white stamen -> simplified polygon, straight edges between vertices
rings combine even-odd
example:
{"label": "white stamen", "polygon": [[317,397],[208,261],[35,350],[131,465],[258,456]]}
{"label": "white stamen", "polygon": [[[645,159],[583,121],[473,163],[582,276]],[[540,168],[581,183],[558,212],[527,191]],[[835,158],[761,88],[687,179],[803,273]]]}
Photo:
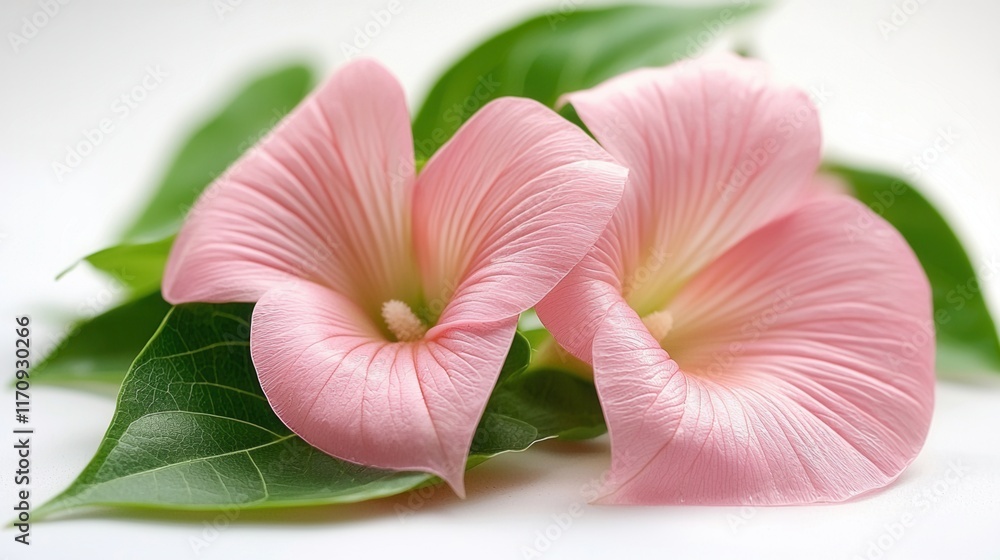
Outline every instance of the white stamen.
{"label": "white stamen", "polygon": [[399,342],[409,342],[419,340],[426,334],[427,328],[406,303],[398,300],[389,300],[382,304],[382,315],[389,330]]}
{"label": "white stamen", "polygon": [[642,317],[642,321],[649,331],[652,336],[658,341],[662,342],[665,337],[669,334],[673,326],[673,318],[671,313],[666,310],[661,310]]}

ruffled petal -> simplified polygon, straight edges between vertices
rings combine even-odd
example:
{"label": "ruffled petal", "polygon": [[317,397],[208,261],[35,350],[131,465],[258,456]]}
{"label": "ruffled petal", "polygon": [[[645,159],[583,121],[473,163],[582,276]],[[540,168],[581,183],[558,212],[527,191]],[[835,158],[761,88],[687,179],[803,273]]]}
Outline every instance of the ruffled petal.
{"label": "ruffled petal", "polygon": [[613,477],[603,501],[610,503],[785,504],[841,501],[883,486],[895,479],[921,449],[931,419],[934,385],[934,339],[929,285],[916,258],[899,233],[861,204],[846,197],[819,199],[753,233],[698,274],[664,311],[673,317],[671,330],[658,342],[630,306],[621,301],[612,307],[595,337],[593,354],[596,380],[612,438]]}
{"label": "ruffled petal", "polygon": [[305,281],[289,281],[267,292],[254,307],[251,330],[251,353],[264,393],[275,412],[288,427],[312,445],[335,457],[373,467],[430,472],[443,478],[460,495],[464,494],[463,477],[467,456],[478,421],[499,374],[516,327],[516,319],[443,331],[433,338],[408,343],[388,342],[366,312],[349,299],[327,288]]}
{"label": "ruffled petal", "polygon": [[458,322],[489,322],[514,316],[536,304],[579,261],[603,231],[621,195],[627,172],[586,134],[535,101],[507,97],[486,105],[430,160],[418,179],[414,197],[414,235],[427,305],[433,315],[440,315],[439,328]]}
{"label": "ruffled petal", "polygon": [[374,314],[386,294],[402,299],[417,295],[410,244],[409,199],[414,178],[413,149],[405,97],[397,80],[377,62],[361,60],[347,64],[289,115],[275,130],[213,183],[200,198],[178,235],[167,265],[163,284],[164,296],[170,303],[255,301],[274,284],[295,276],[333,287],[368,304]]}
{"label": "ruffled petal", "polygon": [[[802,197],[819,162],[821,137],[816,109],[805,92],[773,83],[764,64],[727,54],[709,56],[663,68],[635,70],[590,89],[565,96],[600,143],[630,170],[629,186],[601,244],[601,251],[620,264],[621,282],[630,284],[626,297],[632,306],[643,313],[662,306],[691,276],[751,232],[784,213]],[[648,276],[651,261],[664,261]]]}
{"label": "ruffled petal", "polygon": [[560,346],[580,360],[588,364],[592,363],[593,340],[610,307],[623,299],[623,284],[618,273],[620,263],[617,259],[602,253],[607,246],[603,241],[598,243],[565,278],[556,285],[535,307],[538,318]]}

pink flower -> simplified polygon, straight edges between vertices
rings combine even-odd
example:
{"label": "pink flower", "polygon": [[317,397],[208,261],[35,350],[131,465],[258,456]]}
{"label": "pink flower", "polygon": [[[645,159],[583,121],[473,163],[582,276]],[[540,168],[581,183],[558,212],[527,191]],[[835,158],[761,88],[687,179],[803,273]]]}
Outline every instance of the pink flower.
{"label": "pink flower", "polygon": [[251,328],[251,353],[263,389],[276,414],[304,440],[335,457],[379,468],[426,471],[442,476],[461,496],[466,458],[476,426],[511,343],[519,313],[535,305],[580,260],[601,234],[622,194],[626,171],[581,131],[534,101],[507,98],[486,105],[416,174],[409,118],[401,86],[383,67],[367,60],[348,64],[291,114],[275,133],[241,159],[205,192],[180,232],[168,262],[163,289],[170,303],[256,301]]}
{"label": "pink flower", "polygon": [[901,236],[880,218],[846,195],[823,191],[814,181],[822,144],[816,110],[804,93],[771,84],[762,64],[723,55],[661,69],[638,70],[567,97],[600,143],[630,169],[629,186],[607,230],[593,250],[538,306],[538,316],[562,346],[592,366],[610,433],[613,463],[603,503],[788,504],[844,500],[890,483],[915,458],[926,436],[932,412],[934,343],[929,285],[917,260]]}

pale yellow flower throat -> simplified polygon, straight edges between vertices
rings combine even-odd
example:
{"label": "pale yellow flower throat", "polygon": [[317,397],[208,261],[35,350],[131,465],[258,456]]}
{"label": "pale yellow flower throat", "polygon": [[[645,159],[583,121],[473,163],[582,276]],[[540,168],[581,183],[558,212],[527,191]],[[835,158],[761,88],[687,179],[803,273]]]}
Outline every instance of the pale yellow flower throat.
{"label": "pale yellow flower throat", "polygon": [[398,342],[409,342],[422,339],[428,328],[406,303],[393,299],[382,304],[382,316],[388,329]]}
{"label": "pale yellow flower throat", "polygon": [[642,321],[652,335],[658,342],[662,342],[665,337],[669,334],[673,326],[673,318],[671,313],[666,310],[661,310],[649,314],[643,317]]}

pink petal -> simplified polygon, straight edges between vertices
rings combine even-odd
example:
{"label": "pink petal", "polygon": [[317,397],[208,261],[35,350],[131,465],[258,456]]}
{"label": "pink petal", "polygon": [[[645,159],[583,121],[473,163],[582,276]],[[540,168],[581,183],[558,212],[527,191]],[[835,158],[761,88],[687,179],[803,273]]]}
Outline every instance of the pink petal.
{"label": "pink petal", "polygon": [[347,64],[306,100],[264,140],[224,174],[203,194],[178,236],[166,268],[163,287],[165,298],[172,303],[254,301],[272,286],[291,277],[307,278],[369,302],[385,294],[401,299],[417,293],[405,263],[413,262],[409,240],[408,199],[414,178],[412,138],[404,96],[398,81],[377,63],[361,60]]}
{"label": "pink petal", "polygon": [[830,197],[837,197],[841,195],[852,195],[853,191],[853,187],[842,178],[829,172],[821,171],[816,174],[810,182],[809,188],[803,192],[801,197],[798,202],[793,205],[792,211],[801,205],[821,198]]}
{"label": "pink petal", "polygon": [[595,378],[609,425],[614,458],[612,482],[603,501],[612,503],[785,504],[841,501],[888,484],[916,457],[928,430],[933,404],[934,339],[929,287],[915,256],[897,232],[858,202],[842,197],[817,200],[750,235],[695,277],[669,305],[674,327],[659,345],[632,309],[622,301],[611,308],[594,341]]}
{"label": "pink petal", "polygon": [[602,254],[607,245],[600,241],[566,277],[537,304],[535,309],[540,320],[559,345],[577,358],[587,363],[592,363],[593,340],[609,308],[616,303],[623,300],[623,290],[616,259]]}
{"label": "pink petal", "polygon": [[608,229],[591,255],[538,308],[539,317],[559,342],[577,357],[589,362],[593,329],[608,307],[577,304],[597,298],[595,270],[618,277],[611,283],[625,293],[630,304],[644,313],[660,308],[685,281],[746,235],[789,210],[804,197],[819,161],[821,139],[816,110],[804,92],[772,83],[763,64],[729,55],[719,55],[656,69],[642,69],[619,76],[589,90],[566,96],[600,143],[630,170],[629,184]]}
{"label": "pink petal", "polygon": [[441,477],[462,496],[466,457],[480,416],[504,361],[516,324],[516,316],[498,323],[472,325],[441,331],[437,336],[412,343],[388,342],[364,310],[334,291],[306,281],[291,281],[266,293],[255,306],[252,320],[251,353],[265,394],[274,411],[288,427],[312,445],[335,457],[373,467],[430,472]]}
{"label": "pink petal", "polygon": [[428,162],[415,187],[413,219],[415,244],[430,312],[441,315],[438,328],[457,321],[487,322],[511,317],[533,306],[579,261],[603,231],[621,195],[627,171],[612,161],[610,156],[579,129],[536,102],[524,99],[504,98],[487,104]]}

